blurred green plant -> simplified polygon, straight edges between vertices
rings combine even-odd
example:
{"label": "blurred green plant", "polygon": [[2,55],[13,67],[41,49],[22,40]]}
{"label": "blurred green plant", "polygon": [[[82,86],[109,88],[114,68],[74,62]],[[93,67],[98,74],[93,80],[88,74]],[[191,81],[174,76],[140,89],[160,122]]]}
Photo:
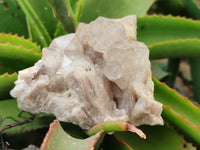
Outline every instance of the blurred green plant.
{"label": "blurred green plant", "polygon": [[[126,131],[123,127],[114,122],[110,123],[101,124],[89,132],[85,132],[77,126],[67,123],[62,123],[63,130],[57,120],[53,122],[42,144],[41,149],[77,149],[78,146],[83,149],[116,149],[121,150],[132,149],[136,150],[147,149],[158,149],[162,150],[169,149],[177,150],[184,149],[192,150],[200,147],[200,108],[192,104],[188,99],[181,96],[174,90],[169,88],[166,84],[162,84],[159,80],[167,78],[166,83],[173,87],[175,78],[178,71],[179,64],[179,60],[183,58],[190,58],[195,96],[196,101],[200,102],[200,94],[199,90],[200,82],[199,74],[200,42],[200,22],[193,19],[198,19],[200,13],[198,0],[189,1],[185,0],[171,0],[167,1],[161,0],[126,0],[112,0],[108,1],[102,0],[33,0],[0,0],[0,69],[0,133],[1,147],[5,149],[7,146],[5,141],[9,142],[9,148],[23,148],[30,144],[40,145],[50,123],[55,119],[54,116],[45,114],[33,114],[25,113],[21,116],[21,111],[17,107],[17,103],[15,99],[10,99],[9,91],[13,88],[14,82],[17,78],[17,71],[31,66],[41,58],[41,49],[49,45],[52,39],[65,34],[75,31],[80,21],[88,23],[99,16],[103,16],[111,18],[117,18],[133,14],[138,15],[137,32],[137,36],[138,40],[143,42],[149,47],[151,60],[166,58],[170,60],[168,64],[168,73],[161,68],[157,63],[152,63],[152,70],[153,74],[157,79],[153,78],[155,88],[154,93],[155,99],[163,104],[163,109],[162,116],[165,121],[165,126],[143,126],[139,127],[146,133],[147,139],[142,139],[134,133]],[[170,15],[165,16],[161,15],[147,15],[151,13],[180,15],[194,18],[188,19],[184,17],[174,17]],[[73,142],[77,143],[74,145],[66,146]],[[105,134],[111,132],[115,132],[113,135]],[[97,131],[101,131],[95,135],[94,135]]]}

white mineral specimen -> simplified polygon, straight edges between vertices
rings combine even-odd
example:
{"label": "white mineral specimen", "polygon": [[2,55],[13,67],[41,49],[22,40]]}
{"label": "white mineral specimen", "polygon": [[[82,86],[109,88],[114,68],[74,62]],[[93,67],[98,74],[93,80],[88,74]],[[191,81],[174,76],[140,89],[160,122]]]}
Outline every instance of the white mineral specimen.
{"label": "white mineral specimen", "polygon": [[38,112],[53,113],[60,120],[77,124],[84,129],[88,129],[97,124],[106,121],[123,120],[129,122],[134,125],[148,124],[152,125],[164,123],[161,117],[162,105],[154,100],[153,95],[153,83],[151,79],[151,74],[149,56],[149,50],[143,43],[136,41],[136,15],[125,17],[121,19],[109,19],[100,17],[89,24],[80,23],[76,33],[63,36],[54,39],[48,48],[44,48],[42,59],[37,62],[33,67],[23,70],[19,72],[18,80],[15,82],[16,86],[11,92],[12,96],[17,98],[19,108],[34,113]]}

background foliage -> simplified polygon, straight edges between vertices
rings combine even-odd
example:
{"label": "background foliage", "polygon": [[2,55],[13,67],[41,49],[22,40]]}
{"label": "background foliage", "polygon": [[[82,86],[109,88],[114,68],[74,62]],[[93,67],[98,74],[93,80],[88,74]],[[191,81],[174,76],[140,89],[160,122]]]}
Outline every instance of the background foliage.
{"label": "background foliage", "polygon": [[[161,150],[170,149],[176,150],[185,149],[191,150],[196,149],[200,149],[200,108],[198,107],[200,102],[200,94],[199,90],[200,86],[200,22],[196,19],[200,19],[200,0],[108,0],[41,0],[0,0],[0,92],[0,145],[2,149],[12,148],[15,149],[21,149],[27,147],[30,143],[38,147],[42,144],[41,149],[50,149],[54,148],[62,150],[66,148],[70,149],[113,149],[124,150],[128,149],[141,150],[153,150],[157,149]],[[163,104],[163,109],[162,116],[165,121],[165,126],[143,126],[139,127],[146,133],[147,139],[142,139],[134,133],[125,130],[123,123],[117,129],[115,124],[105,124],[98,127],[100,129],[105,130],[105,132],[93,128],[95,135],[88,134],[77,126],[69,123],[60,123],[56,121],[53,115],[41,114],[29,114],[18,109],[16,99],[10,98],[9,91],[14,87],[14,82],[17,78],[17,72],[32,65],[41,58],[41,51],[43,47],[47,47],[54,38],[75,31],[80,21],[88,23],[99,16],[111,18],[118,18],[135,13],[138,17],[137,26],[137,38],[148,46],[152,63],[153,80],[155,85],[154,95],[156,100]],[[172,88],[176,88],[176,76],[181,76],[182,80],[189,85],[193,85],[194,96],[191,100],[179,94]],[[179,69],[180,64],[183,60],[189,63],[191,70],[192,79],[190,79]],[[168,64],[156,61],[164,58],[168,60]],[[113,131],[113,136],[105,133]],[[76,147],[71,143],[76,142]],[[161,83],[160,81],[167,83],[165,84]],[[181,90],[182,88],[175,90]]]}

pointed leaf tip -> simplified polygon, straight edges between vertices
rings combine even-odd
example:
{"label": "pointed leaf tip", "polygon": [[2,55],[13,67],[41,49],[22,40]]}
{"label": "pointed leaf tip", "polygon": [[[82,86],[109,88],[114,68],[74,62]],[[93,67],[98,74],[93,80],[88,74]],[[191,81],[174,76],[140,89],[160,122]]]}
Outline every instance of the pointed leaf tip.
{"label": "pointed leaf tip", "polygon": [[139,129],[132,125],[127,123],[128,122],[122,121],[107,121],[109,122],[104,122],[96,125],[89,130],[87,132],[88,135],[93,135],[102,130],[107,133],[108,132],[124,131],[130,131],[135,133],[141,137],[141,138],[146,139],[146,135]]}
{"label": "pointed leaf tip", "polygon": [[146,135],[142,132],[143,131],[130,124],[126,123],[126,130],[129,131],[137,133],[141,138],[146,139]]}

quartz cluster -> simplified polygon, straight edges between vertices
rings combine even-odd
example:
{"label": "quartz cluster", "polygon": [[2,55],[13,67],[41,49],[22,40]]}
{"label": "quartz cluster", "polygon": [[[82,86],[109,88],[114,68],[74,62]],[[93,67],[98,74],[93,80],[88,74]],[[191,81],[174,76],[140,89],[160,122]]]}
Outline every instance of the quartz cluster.
{"label": "quartz cluster", "polygon": [[76,33],[68,34],[54,39],[48,48],[43,48],[43,54],[42,59],[37,62],[34,66],[18,72],[19,74],[18,79],[15,83],[16,85],[10,94],[17,99],[19,108],[26,111],[34,113],[38,112],[53,113],[59,120],[73,123],[78,125],[84,129],[88,129],[99,123],[107,121],[123,120],[137,126],[143,124],[151,124],[149,125],[164,124],[161,117],[162,105],[154,100],[153,93],[154,86],[151,78],[151,74],[148,48],[143,43],[136,41],[136,16],[132,15],[119,19],[108,19],[103,17],[99,17],[94,21],[88,24],[80,23]]}

